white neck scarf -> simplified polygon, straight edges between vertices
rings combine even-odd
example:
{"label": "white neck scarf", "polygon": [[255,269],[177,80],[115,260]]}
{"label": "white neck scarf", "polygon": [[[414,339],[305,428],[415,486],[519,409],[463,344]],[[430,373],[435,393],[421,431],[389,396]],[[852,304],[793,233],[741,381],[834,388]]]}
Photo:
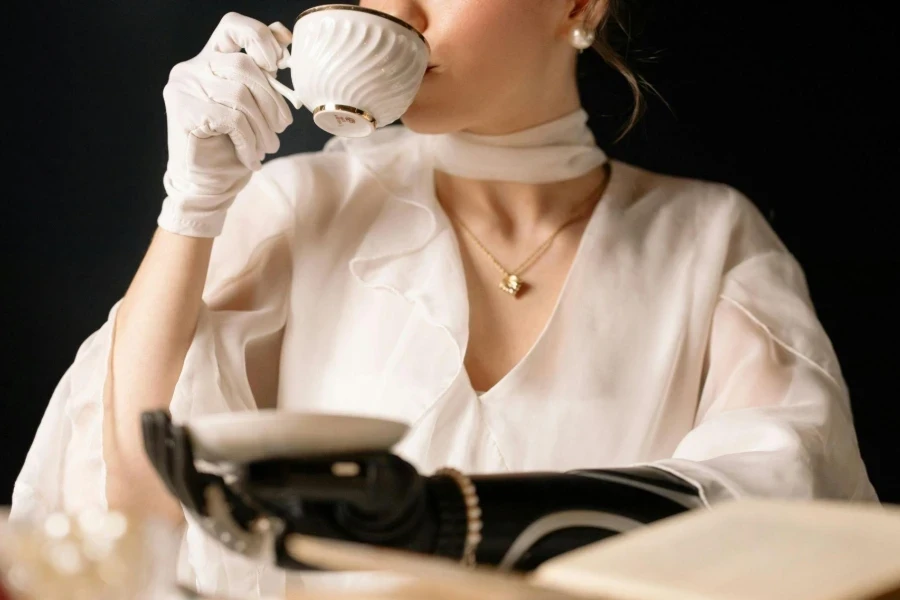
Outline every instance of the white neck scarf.
{"label": "white neck scarf", "polygon": [[506,181],[537,184],[567,180],[581,176],[606,163],[608,157],[596,144],[594,136],[587,125],[588,115],[582,108],[562,118],[510,134],[492,136],[460,132],[448,134],[422,135],[426,148],[433,160],[435,169],[460,177],[481,180]]}

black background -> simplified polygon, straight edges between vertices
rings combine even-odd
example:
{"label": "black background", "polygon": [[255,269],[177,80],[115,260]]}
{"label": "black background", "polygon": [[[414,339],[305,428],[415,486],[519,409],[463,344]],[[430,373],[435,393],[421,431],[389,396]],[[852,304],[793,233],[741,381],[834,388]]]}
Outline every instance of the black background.
{"label": "black background", "polygon": [[[611,142],[628,108],[626,86],[585,53],[581,89],[599,140],[611,156],[659,171],[730,183],[755,200],[804,267],[818,312],[835,345],[851,390],[860,444],[873,481],[884,501],[900,502],[900,454],[896,440],[900,417],[898,387],[900,324],[897,314],[900,256],[897,251],[898,100],[888,92],[896,85],[897,31],[893,21],[869,6],[798,3],[769,4],[678,0],[645,0],[633,31],[632,59],[672,108],[651,97],[649,112],[639,127],[618,145]],[[12,486],[51,393],[83,340],[102,324],[110,307],[124,292],[148,244],[163,195],[161,180],[165,163],[165,116],[161,93],[171,66],[196,54],[224,12],[235,10],[267,22],[278,20],[290,25],[295,15],[313,2],[177,0],[96,0],[91,3],[19,3],[6,28],[4,97],[15,101],[5,106],[3,238],[6,271],[2,314],[6,351],[2,366],[0,504],[9,503]],[[302,113],[283,137],[282,153],[318,149],[327,137]]]}

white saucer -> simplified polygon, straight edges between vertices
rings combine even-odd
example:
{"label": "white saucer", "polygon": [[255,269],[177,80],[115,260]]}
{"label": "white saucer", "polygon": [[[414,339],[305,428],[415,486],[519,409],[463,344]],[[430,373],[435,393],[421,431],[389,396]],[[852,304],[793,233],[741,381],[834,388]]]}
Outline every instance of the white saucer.
{"label": "white saucer", "polygon": [[400,422],[375,418],[323,413],[293,412],[277,410],[262,410],[212,414],[190,420],[187,425],[191,435],[195,458],[210,461],[224,461],[242,463],[271,458],[297,458],[336,454],[387,451],[402,439],[408,430],[408,425]]}

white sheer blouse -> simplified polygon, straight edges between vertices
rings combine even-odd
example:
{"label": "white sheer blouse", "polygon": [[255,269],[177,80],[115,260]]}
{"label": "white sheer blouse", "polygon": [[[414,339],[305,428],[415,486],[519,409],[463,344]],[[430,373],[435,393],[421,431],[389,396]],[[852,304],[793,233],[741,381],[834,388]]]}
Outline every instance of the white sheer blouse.
{"label": "white sheer blouse", "polygon": [[[277,405],[280,409],[342,412],[402,419],[413,427],[397,451],[426,473],[446,464],[470,472],[558,470],[653,463],[696,484],[708,504],[748,496],[875,500],[859,454],[846,389],[833,349],[814,312],[801,268],[750,202],[728,186],[663,176],[612,160],[610,185],[590,220],[553,315],[527,355],[499,383],[479,396],[472,388],[463,365],[468,338],[468,303],[462,264],[454,232],[433,193],[433,166],[420,138],[401,127],[390,127],[365,140],[330,142],[325,151],[271,160],[238,198],[215,245],[201,319],[171,403],[172,416],[180,422],[201,414]],[[106,504],[101,425],[113,310],[108,322],[86,341],[53,395],[14,491],[13,518]],[[182,554],[187,575],[204,591],[247,595],[276,591],[283,583],[276,569],[251,565],[207,540],[199,529],[189,525]]]}

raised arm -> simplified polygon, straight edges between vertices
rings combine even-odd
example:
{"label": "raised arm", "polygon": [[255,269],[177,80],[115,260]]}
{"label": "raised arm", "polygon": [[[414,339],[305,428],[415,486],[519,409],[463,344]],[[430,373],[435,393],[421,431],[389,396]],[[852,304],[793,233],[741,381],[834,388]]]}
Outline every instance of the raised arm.
{"label": "raised arm", "polygon": [[290,34],[283,26],[270,28],[250,18],[230,13],[222,20],[199,56],[174,67],[164,93],[168,123],[169,164],[164,180],[167,194],[156,235],[118,310],[115,320],[113,347],[104,394],[104,456],[107,466],[107,498],[111,507],[162,514],[180,520],[181,507],[167,498],[143,455],[139,432],[140,415],[142,411],[168,407],[197,327],[214,238],[221,233],[227,210],[266,154],[278,150],[278,135],[292,121],[289,109],[279,94],[272,91],[262,70],[274,71],[282,52],[281,44],[290,41]]}

